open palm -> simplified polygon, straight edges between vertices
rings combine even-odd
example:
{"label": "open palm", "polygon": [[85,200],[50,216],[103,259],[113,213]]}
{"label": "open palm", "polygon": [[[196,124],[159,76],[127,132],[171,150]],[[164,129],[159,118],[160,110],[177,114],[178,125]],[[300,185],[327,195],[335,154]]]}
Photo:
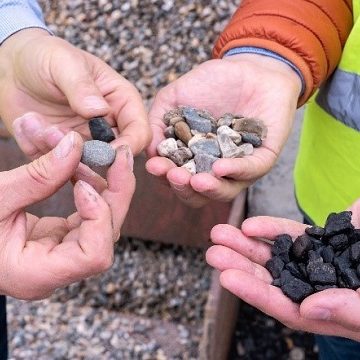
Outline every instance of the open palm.
{"label": "open palm", "polygon": [[[232,199],[244,188],[258,178],[267,173],[274,164],[289,134],[300,90],[300,80],[290,67],[276,60],[257,55],[238,55],[220,60],[210,60],[200,65],[160,91],[156,97],[149,115],[153,133],[153,140],[147,151],[150,158],[147,164],[147,170],[152,174],[166,179],[179,197],[190,205],[195,206],[201,206],[211,199],[227,201]],[[191,176],[185,169],[179,168],[168,159],[156,156],[156,147],[159,142],[164,139],[163,131],[165,126],[161,120],[165,112],[180,105],[186,105],[208,110],[218,117],[225,113],[230,113],[262,119],[268,128],[268,134],[261,147],[256,149],[252,156],[234,159],[221,159],[216,161],[212,168],[213,174],[198,174]]]}
{"label": "open palm", "polygon": [[[207,260],[209,264],[218,269],[221,273],[220,281],[224,287],[246,302],[278,320],[290,328],[314,333],[344,337],[359,341],[360,337],[359,331],[360,327],[360,290],[341,289],[337,288],[324,290],[308,297],[299,305],[293,302],[277,287],[271,285],[272,278],[269,272],[264,268],[266,262],[271,256],[270,245],[259,238],[272,240],[279,234],[287,233],[294,238],[304,233],[305,225],[291,220],[261,216],[245,220],[240,230],[228,225],[217,225],[212,229],[211,238],[214,244],[207,252]],[[353,216],[353,223],[358,229],[360,224],[360,202],[359,200],[352,206]]]}

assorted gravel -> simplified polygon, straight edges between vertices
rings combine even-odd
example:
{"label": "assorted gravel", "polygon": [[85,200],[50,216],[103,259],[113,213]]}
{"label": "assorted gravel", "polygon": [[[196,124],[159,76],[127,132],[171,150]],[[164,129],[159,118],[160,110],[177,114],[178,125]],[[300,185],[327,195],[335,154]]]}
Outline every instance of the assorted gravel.
{"label": "assorted gravel", "polygon": [[114,266],[106,274],[86,280],[57,291],[50,299],[39,302],[26,302],[9,299],[8,313],[11,358],[34,359],[142,359],[197,359],[206,299],[211,278],[211,270],[205,263],[203,250],[185,248],[171,245],[163,245],[124,238],[117,244]]}
{"label": "assorted gravel", "polygon": [[[201,321],[210,278],[210,269],[205,265],[202,251],[148,243],[135,240],[124,239],[118,244],[114,267],[101,277],[88,280],[59,291],[50,299],[38,302],[23,302],[8,298],[9,343],[12,359],[100,359],[136,360],[141,359],[161,360],[170,359],[198,359],[197,349],[201,334]],[[122,74],[138,88],[148,106],[157,92],[162,87],[211,57],[211,50],[217,35],[224,27],[239,4],[239,0],[100,0],[39,0],[45,10],[46,18],[52,31],[77,46],[101,58]],[[312,351],[312,336],[291,331],[252,308],[243,306],[241,312],[234,342],[236,350],[233,359],[264,359],[263,354],[267,354],[266,359],[289,359],[290,353],[306,353],[306,359],[316,359]],[[222,125],[229,125],[225,117]]]}
{"label": "assorted gravel", "polygon": [[157,151],[160,156],[166,157],[173,161],[177,166],[185,168],[193,175],[197,173],[207,172],[211,172],[213,163],[219,158],[237,158],[252,155],[254,151],[254,147],[260,147],[267,133],[267,129],[264,123],[260,120],[227,113],[217,119],[209,112],[205,110],[201,110],[186,106],[182,106],[175,109],[171,110],[164,114],[163,121],[166,126],[164,130],[165,139],[158,144]]}
{"label": "assorted gravel", "polygon": [[294,242],[290,235],[284,234],[276,237],[271,250],[272,258],[267,261],[266,267],[274,278],[273,285],[280,287],[284,294],[298,304],[311,294],[331,288],[348,288],[356,290],[360,287],[360,229],[355,229],[351,222],[351,210],[338,213],[331,213],[328,217],[324,228],[316,226],[306,228],[305,233],[297,237]]}

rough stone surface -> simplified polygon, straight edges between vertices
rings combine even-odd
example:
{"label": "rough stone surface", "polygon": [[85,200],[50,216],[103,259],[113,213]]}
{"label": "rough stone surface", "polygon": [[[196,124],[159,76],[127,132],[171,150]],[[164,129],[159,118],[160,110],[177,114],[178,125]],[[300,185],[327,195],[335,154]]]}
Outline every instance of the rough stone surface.
{"label": "rough stone surface", "polygon": [[253,133],[241,132],[241,138],[243,142],[249,143],[253,145],[255,147],[259,147],[262,145],[262,141],[260,137],[256,134]]}
{"label": "rough stone surface", "polygon": [[258,119],[248,118],[242,118],[238,119],[238,118],[233,120],[233,128],[235,131],[247,133],[252,133],[256,134],[261,138],[259,139],[263,139],[266,137],[267,133],[267,128],[262,120]]}
{"label": "rough stone surface", "polygon": [[189,148],[183,147],[180,148],[170,153],[168,156],[177,166],[181,166],[185,164],[188,160],[190,160],[193,156],[193,155]]}
{"label": "rough stone surface", "polygon": [[187,123],[191,129],[196,130],[203,133],[207,133],[211,132],[213,128],[211,120],[208,119],[204,117],[201,117],[195,109],[187,107],[186,106],[183,110],[183,115],[185,118]]}
{"label": "rough stone surface", "polygon": [[89,127],[91,135],[93,140],[97,140],[109,143],[114,140],[115,140],[115,136],[110,126],[107,122],[103,117],[99,117],[95,118],[92,118],[89,122]]}
{"label": "rough stone surface", "polygon": [[189,171],[192,175],[195,175],[196,173],[196,167],[195,160],[193,159],[189,161],[182,165],[182,167]]}
{"label": "rough stone surface", "polygon": [[239,152],[239,156],[238,157],[248,156],[253,154],[254,150],[254,148],[252,144],[248,143],[243,143],[245,144],[241,144],[238,148]]}
{"label": "rough stone surface", "polygon": [[178,149],[178,146],[176,140],[173,138],[169,138],[164,140],[157,145],[157,151],[160,156],[169,157],[171,153],[172,153]]}
{"label": "rough stone surface", "polygon": [[238,146],[236,146],[232,139],[225,133],[223,133],[218,135],[217,140],[220,147],[222,157],[225,158],[235,158],[239,156],[239,150]]}
{"label": "rough stone surface", "polygon": [[210,173],[212,170],[212,166],[215,161],[219,159],[218,158],[207,154],[201,153],[195,155],[194,159],[196,166],[196,172],[199,173]]}
{"label": "rough stone surface", "polygon": [[305,282],[293,276],[284,284],[282,284],[281,288],[285,295],[286,295],[295,302],[300,302],[306,297],[310,295],[313,291],[313,290],[312,286]]}
{"label": "rough stone surface", "polygon": [[92,140],[84,142],[83,153],[82,152],[81,162],[88,166],[92,168],[110,166],[114,161],[116,156],[116,152],[108,143],[97,140]]}
{"label": "rough stone surface", "polygon": [[225,134],[230,137],[231,140],[237,145],[239,145],[241,142],[242,138],[240,134],[232,129],[228,126],[223,125],[223,126],[218,127],[217,131],[217,135]]}
{"label": "rough stone surface", "polygon": [[214,157],[220,157],[221,154],[219,145],[217,140],[213,139],[201,139],[189,147],[194,155],[201,154],[206,154],[210,155]]}

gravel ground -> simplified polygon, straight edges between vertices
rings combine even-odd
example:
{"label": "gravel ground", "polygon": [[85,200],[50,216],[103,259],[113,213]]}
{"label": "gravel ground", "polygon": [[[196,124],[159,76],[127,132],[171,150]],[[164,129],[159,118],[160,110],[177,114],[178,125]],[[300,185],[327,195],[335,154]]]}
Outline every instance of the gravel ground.
{"label": "gravel ground", "polygon": [[[180,248],[175,246],[151,244],[133,239],[123,239],[117,247],[114,267],[106,274],[58,291],[53,297],[45,301],[29,303],[10,299],[8,306],[11,359],[198,359],[197,349],[200,337],[204,305],[210,280],[210,269],[205,265],[202,251]],[[100,57],[136,85],[148,105],[161,87],[174,80],[197,64],[210,58],[212,47],[217,35],[223,28],[241,0],[96,0],[42,1],[50,28],[57,34],[75,45]],[[289,359],[296,360],[316,358],[310,336],[289,330],[245,304],[241,311],[234,341],[233,359]],[[263,194],[264,186],[261,182],[259,187],[254,189],[252,196]]]}

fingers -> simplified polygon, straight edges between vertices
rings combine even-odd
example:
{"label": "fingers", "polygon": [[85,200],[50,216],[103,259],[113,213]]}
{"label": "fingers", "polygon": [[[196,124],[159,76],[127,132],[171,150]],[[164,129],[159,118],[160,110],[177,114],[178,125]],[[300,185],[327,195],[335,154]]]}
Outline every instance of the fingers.
{"label": "fingers", "polygon": [[358,332],[360,329],[360,294],[356,291],[348,289],[329,289],[315,294],[305,299],[301,305],[300,312],[303,317],[312,320],[324,320],[329,321],[331,320],[349,330]]}
{"label": "fingers", "polygon": [[270,245],[260,240],[253,239],[246,236],[238,229],[230,225],[224,224],[220,224],[213,227],[210,234],[210,238],[214,244],[225,246],[242,255],[249,259],[251,261],[264,266],[266,262],[271,256],[271,250]]}
{"label": "fingers", "polygon": [[209,248],[206,253],[206,259],[207,263],[220,271],[231,269],[241,270],[246,272],[267,283],[271,283],[272,278],[268,271],[264,267],[257,264],[251,261],[245,257],[231,249],[224,246],[216,245]]}
{"label": "fingers", "polygon": [[235,180],[251,182],[259,178],[267,173],[272,167],[275,163],[277,156],[274,152],[268,149],[264,148],[257,148],[251,156],[246,156],[242,158],[230,159],[226,159],[224,158],[219,160],[214,163],[213,168],[214,175],[217,177],[227,177]]}
{"label": "fingers", "polygon": [[80,136],[73,132],[69,132],[51,152],[28,164],[7,172],[2,173],[2,178],[0,183],[2,206],[0,212],[1,216],[5,217],[18,210],[48,197],[54,193],[70,179],[79,163],[82,151],[82,140]]}
{"label": "fingers", "polygon": [[[131,150],[134,155],[138,155],[150,143],[152,135],[146,112],[141,98],[138,92],[133,85],[132,85],[124,79],[122,80],[127,82],[116,92],[110,97],[109,102],[113,108],[119,109],[115,117],[120,134],[120,135],[113,144],[117,147],[121,144],[125,144],[129,145]],[[125,96],[123,95],[126,94],[125,105],[120,104],[120,98]]]}
{"label": "fingers", "polygon": [[92,69],[92,65],[81,51],[64,42],[63,44],[56,47],[53,52],[50,64],[50,72],[53,80],[56,85],[64,94],[72,110],[77,114],[86,119],[107,114],[110,109],[109,105],[104,98],[95,81]]}
{"label": "fingers", "polygon": [[206,173],[200,173],[202,174],[197,174],[191,177],[190,182],[192,188],[198,193],[212,200],[227,202],[232,201],[240,192],[248,187],[249,183],[238,181],[234,181],[226,179],[221,178],[217,178],[210,174]]}
{"label": "fingers", "polygon": [[65,135],[64,133],[55,126],[48,126],[40,114],[34,113],[27,113],[15,120],[12,124],[15,138],[21,150],[31,159],[35,159],[48,152],[56,146]]}
{"label": "fingers", "polygon": [[295,221],[282,218],[278,218],[266,216],[255,217],[246,219],[242,224],[241,229],[244,235],[251,237],[262,237],[268,239],[274,239],[277,235],[286,233],[294,238],[304,233],[305,229],[307,226],[301,223]]}
{"label": "fingers", "polygon": [[108,171],[107,176],[108,188],[103,191],[102,195],[110,208],[112,216],[112,223],[115,239],[116,241],[118,238],[120,233],[120,229],[123,223],[129,208],[131,200],[135,190],[135,177],[133,173],[133,156],[128,146],[123,145],[118,149],[115,161]]}
{"label": "fingers", "polygon": [[285,324],[290,323],[300,325],[301,320],[299,318],[299,306],[286,297],[279,288],[273,286],[244,271],[231,269],[221,273],[220,280],[222,286],[243,300],[265,313],[277,319]]}
{"label": "fingers", "polygon": [[72,281],[77,280],[83,277],[99,273],[106,270],[111,266],[113,258],[113,235],[111,219],[111,211],[105,200],[97,193],[93,187],[85,182],[80,180],[75,184],[74,191],[75,204],[79,215],[82,221],[79,227],[68,234],[60,245],[54,249],[55,251],[63,256],[67,247],[73,247],[76,240],[80,246],[81,252],[73,252],[73,259],[74,263],[72,264],[73,278],[68,280]]}
{"label": "fingers", "polygon": [[75,183],[80,180],[81,180],[87,183],[93,187],[96,191],[96,192],[101,193],[107,188],[107,183],[105,179],[87,166],[81,163],[80,163],[72,179]]}

